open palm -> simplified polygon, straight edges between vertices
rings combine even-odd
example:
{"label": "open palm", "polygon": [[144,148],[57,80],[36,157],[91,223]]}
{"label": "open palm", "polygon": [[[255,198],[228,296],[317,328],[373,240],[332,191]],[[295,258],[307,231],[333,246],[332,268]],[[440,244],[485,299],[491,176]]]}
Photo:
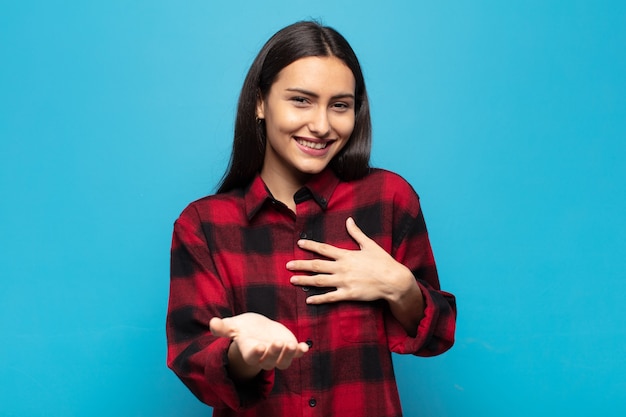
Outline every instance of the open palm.
{"label": "open palm", "polygon": [[291,363],[293,359],[298,358],[308,351],[307,343],[299,343],[293,333],[282,324],[257,313],[244,313],[239,315],[223,319],[213,318],[210,323],[211,331],[214,335],[231,338],[242,357],[244,362],[249,366],[267,370],[275,368],[286,369]]}

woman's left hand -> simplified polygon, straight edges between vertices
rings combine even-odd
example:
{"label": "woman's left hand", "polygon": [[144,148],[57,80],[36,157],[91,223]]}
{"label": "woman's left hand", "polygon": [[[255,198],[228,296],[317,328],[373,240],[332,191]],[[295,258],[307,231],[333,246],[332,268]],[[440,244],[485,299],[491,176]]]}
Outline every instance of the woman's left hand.
{"label": "woman's left hand", "polygon": [[346,222],[347,231],[359,246],[361,250],[350,250],[338,248],[328,244],[307,240],[298,240],[298,245],[302,249],[316,253],[328,259],[300,260],[289,261],[286,266],[288,270],[314,273],[310,275],[294,275],[291,279],[292,284],[302,286],[333,287],[337,289],[324,294],[307,297],[307,303],[312,304],[330,303],[347,300],[370,301],[380,299],[384,299],[393,304],[417,288],[414,276],[408,268],[398,262],[375,242],[363,233],[357,226],[352,218],[348,218]]}

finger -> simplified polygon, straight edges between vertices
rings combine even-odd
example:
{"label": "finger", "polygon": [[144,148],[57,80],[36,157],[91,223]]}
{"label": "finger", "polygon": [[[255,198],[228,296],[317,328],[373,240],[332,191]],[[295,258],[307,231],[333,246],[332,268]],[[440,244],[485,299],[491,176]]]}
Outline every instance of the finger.
{"label": "finger", "polygon": [[286,343],[283,348],[281,353],[276,362],[276,368],[283,370],[288,368],[291,364],[297,349],[297,344],[293,342],[289,343]]}
{"label": "finger", "polygon": [[304,342],[301,342],[297,344],[297,348],[295,354],[294,353],[294,358],[299,358],[309,351],[309,345]]}
{"label": "finger", "polygon": [[334,303],[339,301],[348,300],[344,292],[339,289],[338,290],[330,291],[324,294],[317,295],[313,296],[306,297],[306,303],[308,304],[315,305],[329,303]]}
{"label": "finger", "polygon": [[314,252],[323,256],[330,259],[338,259],[344,251],[344,250],[328,244],[311,240],[304,239],[300,239],[297,243],[300,248],[312,252]]}
{"label": "finger", "polygon": [[336,265],[335,261],[330,261],[319,259],[315,259],[313,260],[295,260],[289,261],[286,265],[286,269],[294,271],[304,271],[318,273],[330,273],[334,272],[334,268]]}
{"label": "finger", "polygon": [[276,365],[284,346],[284,342],[276,342],[276,341],[269,345],[264,354],[261,358],[259,362],[259,366],[266,370],[273,369]]}
{"label": "finger", "polygon": [[286,369],[292,364],[293,360],[302,357],[305,353],[309,351],[309,346],[303,342],[298,343],[290,343],[286,345],[277,363],[277,368],[282,369]]}
{"label": "finger", "polygon": [[338,283],[334,275],[330,274],[318,274],[316,275],[295,275],[290,278],[290,283],[294,285],[302,286],[323,287],[337,287]]}
{"label": "finger", "polygon": [[346,221],[346,228],[349,234],[359,245],[362,249],[365,245],[371,241],[371,240],[356,224],[353,218],[349,217]]}

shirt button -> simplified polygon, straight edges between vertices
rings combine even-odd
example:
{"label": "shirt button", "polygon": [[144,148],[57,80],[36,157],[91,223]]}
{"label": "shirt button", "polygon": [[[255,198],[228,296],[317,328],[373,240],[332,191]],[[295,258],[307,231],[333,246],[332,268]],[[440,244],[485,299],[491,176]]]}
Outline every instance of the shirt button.
{"label": "shirt button", "polygon": [[310,289],[311,288],[307,286],[303,286],[301,287],[304,292],[308,292]]}
{"label": "shirt button", "polygon": [[313,345],[313,341],[309,339],[308,340],[307,338],[306,343],[310,349]]}
{"label": "shirt button", "polygon": [[327,204],[327,200],[326,199],[322,197],[320,200],[320,202],[322,205],[326,205]]}
{"label": "shirt button", "polygon": [[300,238],[305,239],[307,238],[307,233],[305,232],[301,232],[300,234]]}
{"label": "shirt button", "polygon": [[315,398],[311,398],[310,400],[309,398],[309,406],[311,407],[315,407],[317,403]]}

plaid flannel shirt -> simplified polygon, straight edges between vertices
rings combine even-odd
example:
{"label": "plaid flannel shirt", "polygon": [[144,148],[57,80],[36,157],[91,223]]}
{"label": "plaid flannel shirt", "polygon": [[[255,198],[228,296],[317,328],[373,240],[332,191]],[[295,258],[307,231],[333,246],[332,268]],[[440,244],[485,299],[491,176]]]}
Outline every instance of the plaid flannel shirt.
{"label": "plaid flannel shirt", "polygon": [[[390,352],[428,356],[440,354],[453,346],[456,310],[455,296],[441,290],[418,196],[406,181],[391,172],[375,169],[363,179],[347,182],[340,181],[329,168],[315,177],[294,195],[297,214],[272,197],[259,175],[246,188],[203,198],[189,205],[175,222],[172,247],[170,296],[167,321],[168,365],[200,400],[214,408],[214,416],[362,416],[388,417],[402,415]],[[425,313],[415,337],[409,337],[392,315],[386,302],[342,302],[320,305],[307,305],[306,296],[333,289],[295,286],[288,281],[292,273],[284,267],[289,260],[320,257],[299,248],[296,243],[299,238],[312,239],[346,249],[358,250],[358,246],[346,232],[345,221],[350,215],[363,232],[413,272],[425,300]],[[257,312],[283,324],[292,331],[298,340],[307,342],[311,350],[285,370],[263,371],[250,383],[237,384],[229,377],[227,355],[230,339],[214,337],[208,329],[211,317],[228,317],[245,312]]]}

